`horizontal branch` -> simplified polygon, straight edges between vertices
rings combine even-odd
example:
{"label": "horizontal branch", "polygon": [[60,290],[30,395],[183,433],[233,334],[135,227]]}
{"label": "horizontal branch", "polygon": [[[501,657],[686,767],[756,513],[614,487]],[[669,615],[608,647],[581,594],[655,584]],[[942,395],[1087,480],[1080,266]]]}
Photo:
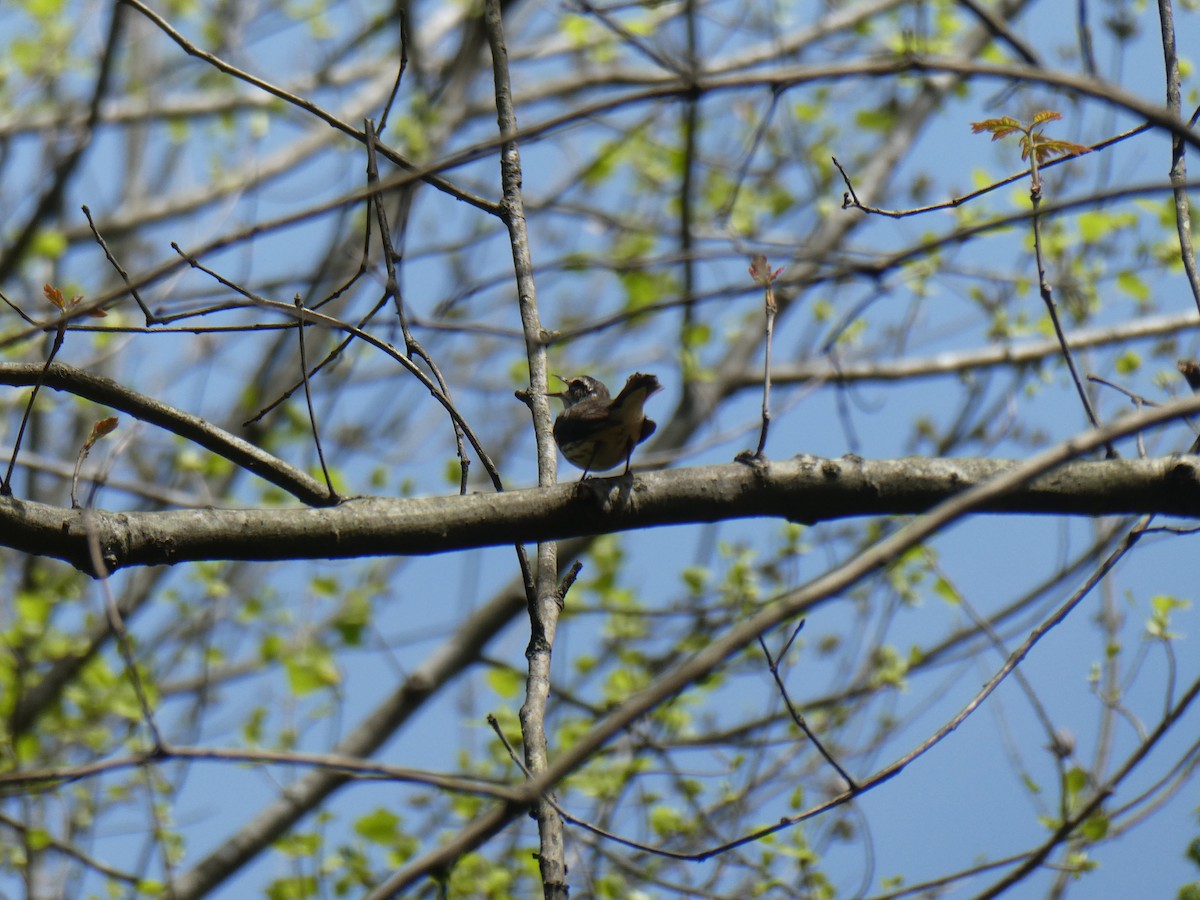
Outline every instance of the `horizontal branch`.
{"label": "horizontal branch", "polygon": [[[1006,366],[1039,364],[1061,354],[1061,345],[1053,339],[998,344],[962,351],[950,351],[925,357],[909,357],[893,360],[855,360],[836,362],[827,358],[806,362],[779,365],[772,368],[772,381],[776,384],[806,383],[812,381],[843,383],[867,381],[898,381]],[[1185,313],[1144,317],[1109,327],[1079,329],[1067,333],[1067,343],[1075,350],[1162,336],[1200,327],[1200,321],[1193,310]],[[762,372],[748,369],[734,378],[731,382],[739,388],[753,388],[762,385]]]}
{"label": "horizontal branch", "polygon": [[[381,555],[426,555],[469,549],[641,529],[654,526],[703,523],[751,517],[774,517],[808,524],[852,516],[916,514],[956,494],[1011,472],[1021,464],[1018,460],[910,458],[872,461],[850,456],[836,459],[802,456],[758,468],[737,463],[639,474],[633,481],[617,478],[508,492],[407,499],[363,497],[329,508],[185,510],[118,513],[96,510],[89,514],[109,570],[132,566],[172,564],[200,560],[275,560],[341,558]],[[983,512],[1073,515],[1164,514],[1200,519],[1200,457],[1180,456],[1151,459],[1071,462],[979,508]],[[0,498],[0,546],[62,560],[91,573],[83,512],[11,498]]]}

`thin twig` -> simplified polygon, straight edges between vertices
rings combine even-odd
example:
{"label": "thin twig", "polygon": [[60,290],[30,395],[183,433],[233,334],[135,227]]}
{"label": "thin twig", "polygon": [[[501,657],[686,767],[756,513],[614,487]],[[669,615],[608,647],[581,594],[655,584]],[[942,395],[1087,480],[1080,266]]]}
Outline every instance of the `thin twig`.
{"label": "thin twig", "polygon": [[587,0],[576,0],[575,6],[582,12],[592,16],[611,32],[620,38],[622,42],[650,60],[654,65],[676,76],[685,77],[687,73],[687,67],[665,56],[649,44],[639,35],[631,31],[604,10],[596,7]]}
{"label": "thin twig", "polygon": [[93,518],[97,493],[118,453],[132,436],[132,431],[109,458],[94,481],[82,513],[82,519],[86,534],[94,577],[99,580],[109,625],[117,640],[117,644],[146,726],[150,734],[154,755],[166,751],[168,746],[162,737],[149,702],[149,698],[136,663],[131,641],[118,605],[111,589],[109,570]]}
{"label": "thin twig", "polygon": [[[1039,172],[1038,150],[1035,145],[1029,154],[1031,183],[1030,196],[1033,213],[1031,222],[1039,289],[1039,293],[1045,305],[1066,364],[1089,421],[1093,428],[1100,428],[1100,423],[1074,361],[1074,356],[1067,341],[1060,319],[1052,288],[1047,276],[1043,253],[1040,210],[1043,184]],[[1110,441],[1105,447],[1107,458],[1116,459],[1119,455]]]}
{"label": "thin twig", "polygon": [[726,227],[735,207],[758,149],[762,143],[774,118],[782,92],[781,88],[774,86],[771,91],[769,104],[758,122],[728,196],[715,213],[714,217],[719,226]]}
{"label": "thin twig", "polygon": [[[792,719],[825,760],[835,769],[848,786],[850,791],[858,791],[858,786],[855,780],[837,761],[808,726],[802,714],[794,706],[778,668],[777,660],[773,658],[761,634],[758,641],[768,663],[768,667]],[[792,636],[805,624],[802,619]]]}
{"label": "thin twig", "polygon": [[64,322],[60,322],[55,329],[50,350],[29,396],[14,443],[7,470],[3,480],[0,484],[0,496],[12,496],[11,480],[21,445],[36,398],[45,379],[46,374],[50,367],[55,357],[63,345],[66,327]]}
{"label": "thin twig", "polygon": [[[138,0],[119,0],[119,3],[133,7],[149,20],[189,55],[199,58],[217,70],[243,81],[315,116],[341,132],[361,142],[365,142],[366,135],[311,101],[292,93],[229,63],[195,45],[174,28],[163,18]],[[394,150],[382,147],[381,151],[392,161],[421,180],[459,200],[466,202],[486,212],[496,214],[495,205],[489,201],[462,189],[438,175],[419,173],[419,168]]]}
{"label": "thin twig", "polygon": [[409,38],[408,13],[403,4],[397,3],[397,14],[399,19],[400,41],[400,52],[401,56],[396,78],[388,98],[380,115],[378,127],[374,132],[377,137],[385,130],[388,118],[397,97],[409,61],[408,52]]}
{"label": "thin twig", "polygon": [[71,506],[74,510],[80,508],[77,499],[77,490],[79,478],[83,462],[87,459],[91,449],[100,438],[110,433],[117,427],[118,421],[117,417],[107,417],[94,424],[89,436],[85,441],[77,455],[77,460],[72,474],[70,494]]}
{"label": "thin twig", "polygon": [[[315,412],[309,380],[305,336],[305,322],[297,317],[296,326],[298,337],[301,375],[303,383],[307,410],[316,450],[323,474],[329,493],[329,503],[335,503],[340,499],[333,485],[324,454]],[[301,296],[297,293],[294,298],[295,308],[300,311],[304,309]]]}
{"label": "thin twig", "polygon": [[782,267],[772,272],[765,256],[757,254],[752,260],[749,269],[750,276],[764,289],[765,323],[763,392],[760,434],[756,450],[752,453],[744,452],[737,456],[738,461],[755,461],[762,462],[765,458],[764,453],[771,417],[770,409],[771,363],[774,324],[777,308],[773,285],[782,271]]}
{"label": "thin twig", "polygon": [[94,221],[88,205],[84,204],[81,207],[93,235],[103,250],[107,259],[127,286],[131,295],[141,310],[147,327],[155,325],[159,320],[150,310],[143,301],[136,287],[133,286],[126,271],[115,258],[105,240],[100,233]]}
{"label": "thin twig", "polygon": [[[866,205],[859,200],[848,174],[835,156],[831,160],[841,175],[847,189],[843,197],[842,209],[857,209],[865,213],[900,218],[948,209],[953,209],[1005,186],[1022,180],[1033,174],[1031,168],[991,183],[977,190],[935,204],[907,209],[891,210]],[[1151,129],[1153,123],[1147,122],[1119,134],[1088,146],[1088,152],[1095,152],[1107,148]],[[1085,155],[1081,152],[1067,154],[1042,163],[1040,169],[1048,169]]]}
{"label": "thin twig", "polygon": [[171,247],[192,267],[204,272],[220,283],[242,295],[259,308],[275,311],[290,318],[299,318],[310,323],[345,332],[380,350],[396,361],[419,381],[460,426],[479,457],[497,490],[503,490],[503,484],[498,470],[484,449],[482,443],[451,401],[447,398],[434,381],[402,353],[390,344],[359,328],[337,319],[306,308],[298,310],[292,305],[277,302],[249,291],[202,264],[192,255],[182,250],[177,243],[172,242]]}
{"label": "thin twig", "polygon": [[[386,274],[386,283],[383,301],[391,299],[394,307],[409,358],[416,356],[426,363],[443,394],[450,398],[449,387],[439,367],[432,357],[412,334],[409,327],[400,288],[397,263],[398,255],[391,239],[391,228],[381,194],[375,193],[371,201],[377,221]],[[460,493],[465,494],[467,490],[470,466],[470,460],[467,455],[462,430],[452,417],[451,422],[454,435],[457,457],[460,463]],[[367,135],[367,178],[369,184],[377,184],[379,179],[376,151],[376,130],[373,122],[369,119],[364,122],[364,130]],[[523,549],[518,553],[524,558]],[[412,191],[406,190],[406,195],[410,195]]]}
{"label": "thin twig", "polygon": [[[291,397],[294,392],[303,386],[303,379],[297,379],[273,400],[262,407],[243,422],[243,426],[248,426],[260,420]],[[348,334],[331,349],[322,360],[307,373],[307,377],[311,378],[336,361],[344,350],[355,338],[355,334]],[[362,330],[386,304],[387,298],[383,297],[353,327]],[[265,322],[264,327],[268,324],[272,327],[291,327],[290,323],[282,326]],[[308,309],[316,310],[317,306]]]}

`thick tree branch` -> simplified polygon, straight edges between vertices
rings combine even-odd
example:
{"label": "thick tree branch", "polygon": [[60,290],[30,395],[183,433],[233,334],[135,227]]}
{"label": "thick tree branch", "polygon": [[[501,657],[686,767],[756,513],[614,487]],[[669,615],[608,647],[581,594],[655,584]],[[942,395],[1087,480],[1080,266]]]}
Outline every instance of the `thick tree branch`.
{"label": "thick tree branch", "polygon": [[[1013,471],[1023,463],[1007,460],[914,458],[870,461],[851,456],[838,459],[800,456],[757,469],[735,464],[639,474],[632,487],[620,479],[597,479],[612,490],[606,497],[580,493],[574,484],[493,494],[453,495],[413,499],[361,498],[326,509],[219,509],[127,513],[94,511],[94,522],[109,569],[202,560],[273,560],[433,554],[482,547],[750,517],[774,517],[807,523],[864,515],[917,514],[952,496]],[[1200,459],[1190,456],[1070,464],[978,507],[979,511],[1092,516],[1157,513],[1200,519]],[[11,498],[0,501],[0,545],[61,559],[88,573],[91,569],[80,512]]]}

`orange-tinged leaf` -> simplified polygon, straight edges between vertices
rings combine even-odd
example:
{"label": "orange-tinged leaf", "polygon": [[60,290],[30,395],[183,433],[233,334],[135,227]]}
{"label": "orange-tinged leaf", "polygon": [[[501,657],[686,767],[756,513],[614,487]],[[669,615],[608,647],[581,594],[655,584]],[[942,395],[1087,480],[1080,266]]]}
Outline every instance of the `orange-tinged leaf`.
{"label": "orange-tinged leaf", "polygon": [[1047,110],[1042,110],[1033,115],[1032,124],[1036,126],[1045,122],[1059,120],[1063,117],[1058,112]]}
{"label": "orange-tinged leaf", "polygon": [[60,310],[65,312],[67,308],[66,302],[61,291],[47,282],[43,287],[44,296]]}
{"label": "orange-tinged leaf", "polygon": [[783,267],[778,268],[772,272],[768,264],[767,258],[761,254],[753,256],[749,268],[749,273],[754,281],[758,284],[765,287],[770,286],[778,277],[783,272]]}
{"label": "orange-tinged leaf", "polygon": [[[76,294],[68,304],[61,291],[48,283],[43,286],[43,294],[62,312],[67,312],[77,306],[84,298],[82,294]],[[88,316],[96,318],[106,317],[107,313],[103,309],[98,308],[88,311]]]}
{"label": "orange-tinged leaf", "polygon": [[988,132],[992,134],[992,139],[996,140],[1014,133],[1024,131],[1021,123],[1010,117],[1000,117],[970,123],[973,134]]}
{"label": "orange-tinged leaf", "polygon": [[117,428],[119,420],[118,417],[107,417],[93,424],[92,433],[93,438],[99,438],[109,434]]}

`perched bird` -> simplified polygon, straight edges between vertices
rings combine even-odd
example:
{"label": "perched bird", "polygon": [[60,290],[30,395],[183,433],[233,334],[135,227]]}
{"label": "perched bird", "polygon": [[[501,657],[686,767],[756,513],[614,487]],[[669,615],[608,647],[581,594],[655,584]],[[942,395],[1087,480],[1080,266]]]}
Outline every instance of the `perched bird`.
{"label": "perched bird", "polygon": [[644,416],[643,407],[648,397],[662,388],[654,374],[635,373],[630,375],[624,387],[615,399],[611,399],[608,389],[602,382],[589,376],[557,377],[567,385],[567,390],[549,394],[562,400],[564,408],[553,425],[553,437],[567,460],[584,471],[583,479],[592,471],[605,471],[625,462],[625,474],[629,474],[631,457],[634,448],[654,433],[657,424]]}

